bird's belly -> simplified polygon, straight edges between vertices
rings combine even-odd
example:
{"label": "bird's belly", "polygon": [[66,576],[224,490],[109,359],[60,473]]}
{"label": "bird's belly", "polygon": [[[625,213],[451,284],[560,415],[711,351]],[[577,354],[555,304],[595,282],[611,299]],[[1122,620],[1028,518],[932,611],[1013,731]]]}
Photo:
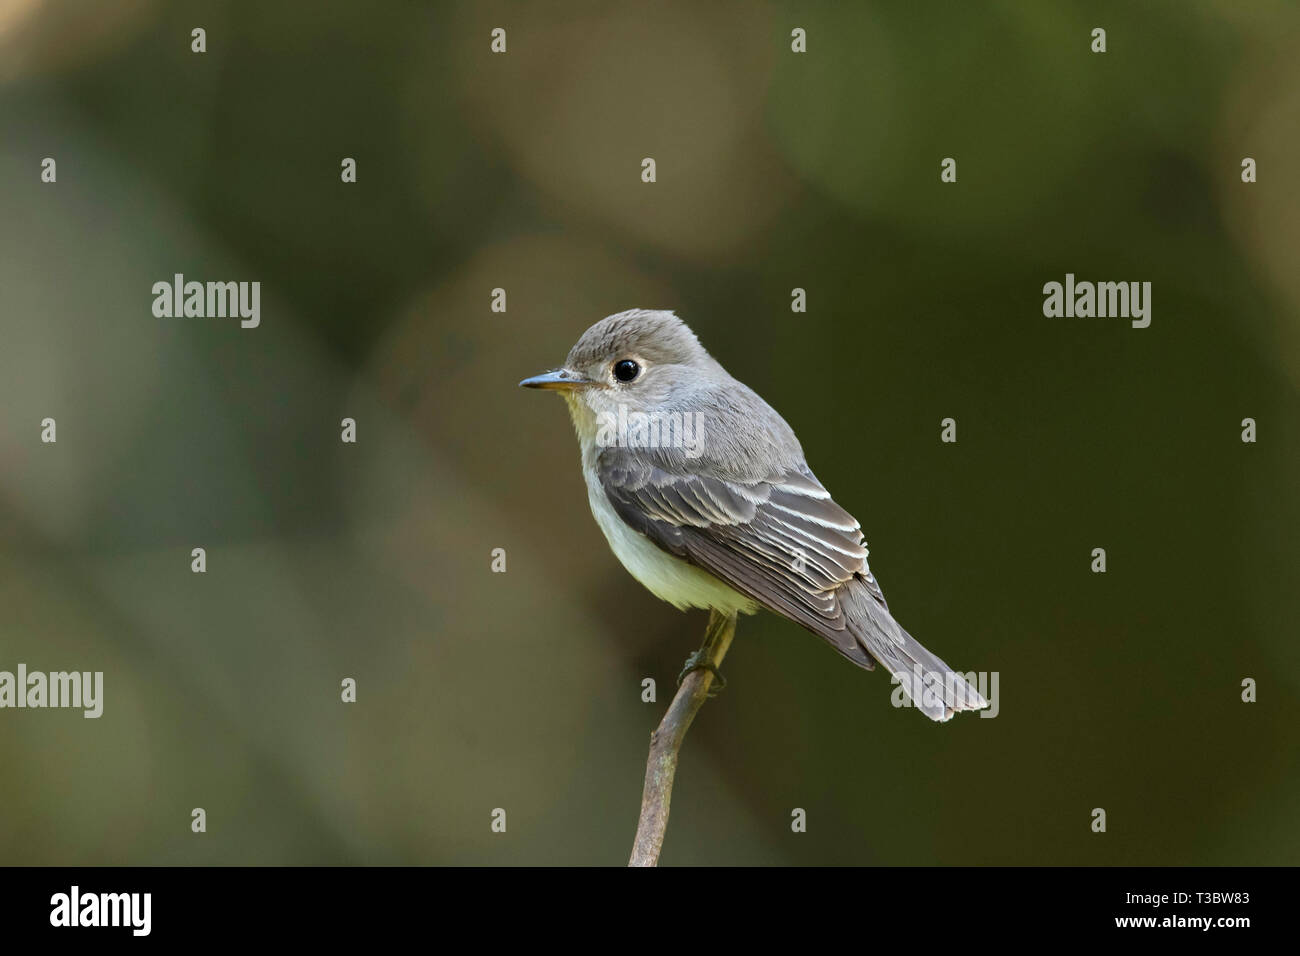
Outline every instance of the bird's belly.
{"label": "bird's belly", "polygon": [[756,603],[742,595],[712,575],[660,549],[650,539],[631,528],[617,515],[594,474],[587,475],[590,506],[594,516],[615,555],[631,575],[657,597],[683,610],[692,607],[716,609],[724,613],[753,613],[758,609]]}

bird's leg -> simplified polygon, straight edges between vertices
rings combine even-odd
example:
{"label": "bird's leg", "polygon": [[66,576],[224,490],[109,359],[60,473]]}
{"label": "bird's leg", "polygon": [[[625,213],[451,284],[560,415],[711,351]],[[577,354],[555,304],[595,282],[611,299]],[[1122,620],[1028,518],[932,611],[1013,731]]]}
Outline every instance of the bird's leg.
{"label": "bird's leg", "polygon": [[730,616],[711,611],[703,643],[700,648],[688,657],[677,679],[679,688],[688,674],[695,670],[708,670],[715,678],[707,696],[712,697],[726,687],[726,680],[718,669],[715,653],[719,648],[721,634],[730,627],[734,628],[734,615]]}

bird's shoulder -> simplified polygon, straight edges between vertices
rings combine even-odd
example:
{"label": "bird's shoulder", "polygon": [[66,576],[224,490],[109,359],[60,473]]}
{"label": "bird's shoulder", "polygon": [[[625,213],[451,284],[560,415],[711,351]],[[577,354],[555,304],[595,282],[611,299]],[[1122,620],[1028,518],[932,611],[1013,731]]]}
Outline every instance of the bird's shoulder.
{"label": "bird's shoulder", "polygon": [[681,414],[688,425],[694,428],[692,447],[663,447],[662,465],[666,469],[683,475],[696,474],[714,475],[745,484],[780,478],[783,474],[809,472],[802,447],[794,431],[781,415],[748,386],[728,376],[724,381],[712,381],[706,386],[677,392],[673,398],[672,411]]}

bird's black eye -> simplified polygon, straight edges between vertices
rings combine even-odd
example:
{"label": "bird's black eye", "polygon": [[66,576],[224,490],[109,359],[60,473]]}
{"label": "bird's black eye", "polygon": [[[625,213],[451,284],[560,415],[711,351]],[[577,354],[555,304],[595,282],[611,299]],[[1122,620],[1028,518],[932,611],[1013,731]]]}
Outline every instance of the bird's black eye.
{"label": "bird's black eye", "polygon": [[625,359],[617,362],[614,366],[614,376],[621,382],[630,382],[639,374],[640,368],[636,362],[628,359]]}

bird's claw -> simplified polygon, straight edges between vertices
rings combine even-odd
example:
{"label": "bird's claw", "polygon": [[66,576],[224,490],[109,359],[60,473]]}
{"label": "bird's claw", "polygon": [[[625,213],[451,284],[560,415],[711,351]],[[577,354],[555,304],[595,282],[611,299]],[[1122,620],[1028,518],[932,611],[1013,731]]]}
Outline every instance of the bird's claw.
{"label": "bird's claw", "polygon": [[679,688],[687,675],[694,670],[707,670],[713,675],[714,681],[707,696],[713,697],[726,687],[726,680],[715,665],[709,660],[706,649],[702,648],[689,655],[677,679],[677,684]]}

